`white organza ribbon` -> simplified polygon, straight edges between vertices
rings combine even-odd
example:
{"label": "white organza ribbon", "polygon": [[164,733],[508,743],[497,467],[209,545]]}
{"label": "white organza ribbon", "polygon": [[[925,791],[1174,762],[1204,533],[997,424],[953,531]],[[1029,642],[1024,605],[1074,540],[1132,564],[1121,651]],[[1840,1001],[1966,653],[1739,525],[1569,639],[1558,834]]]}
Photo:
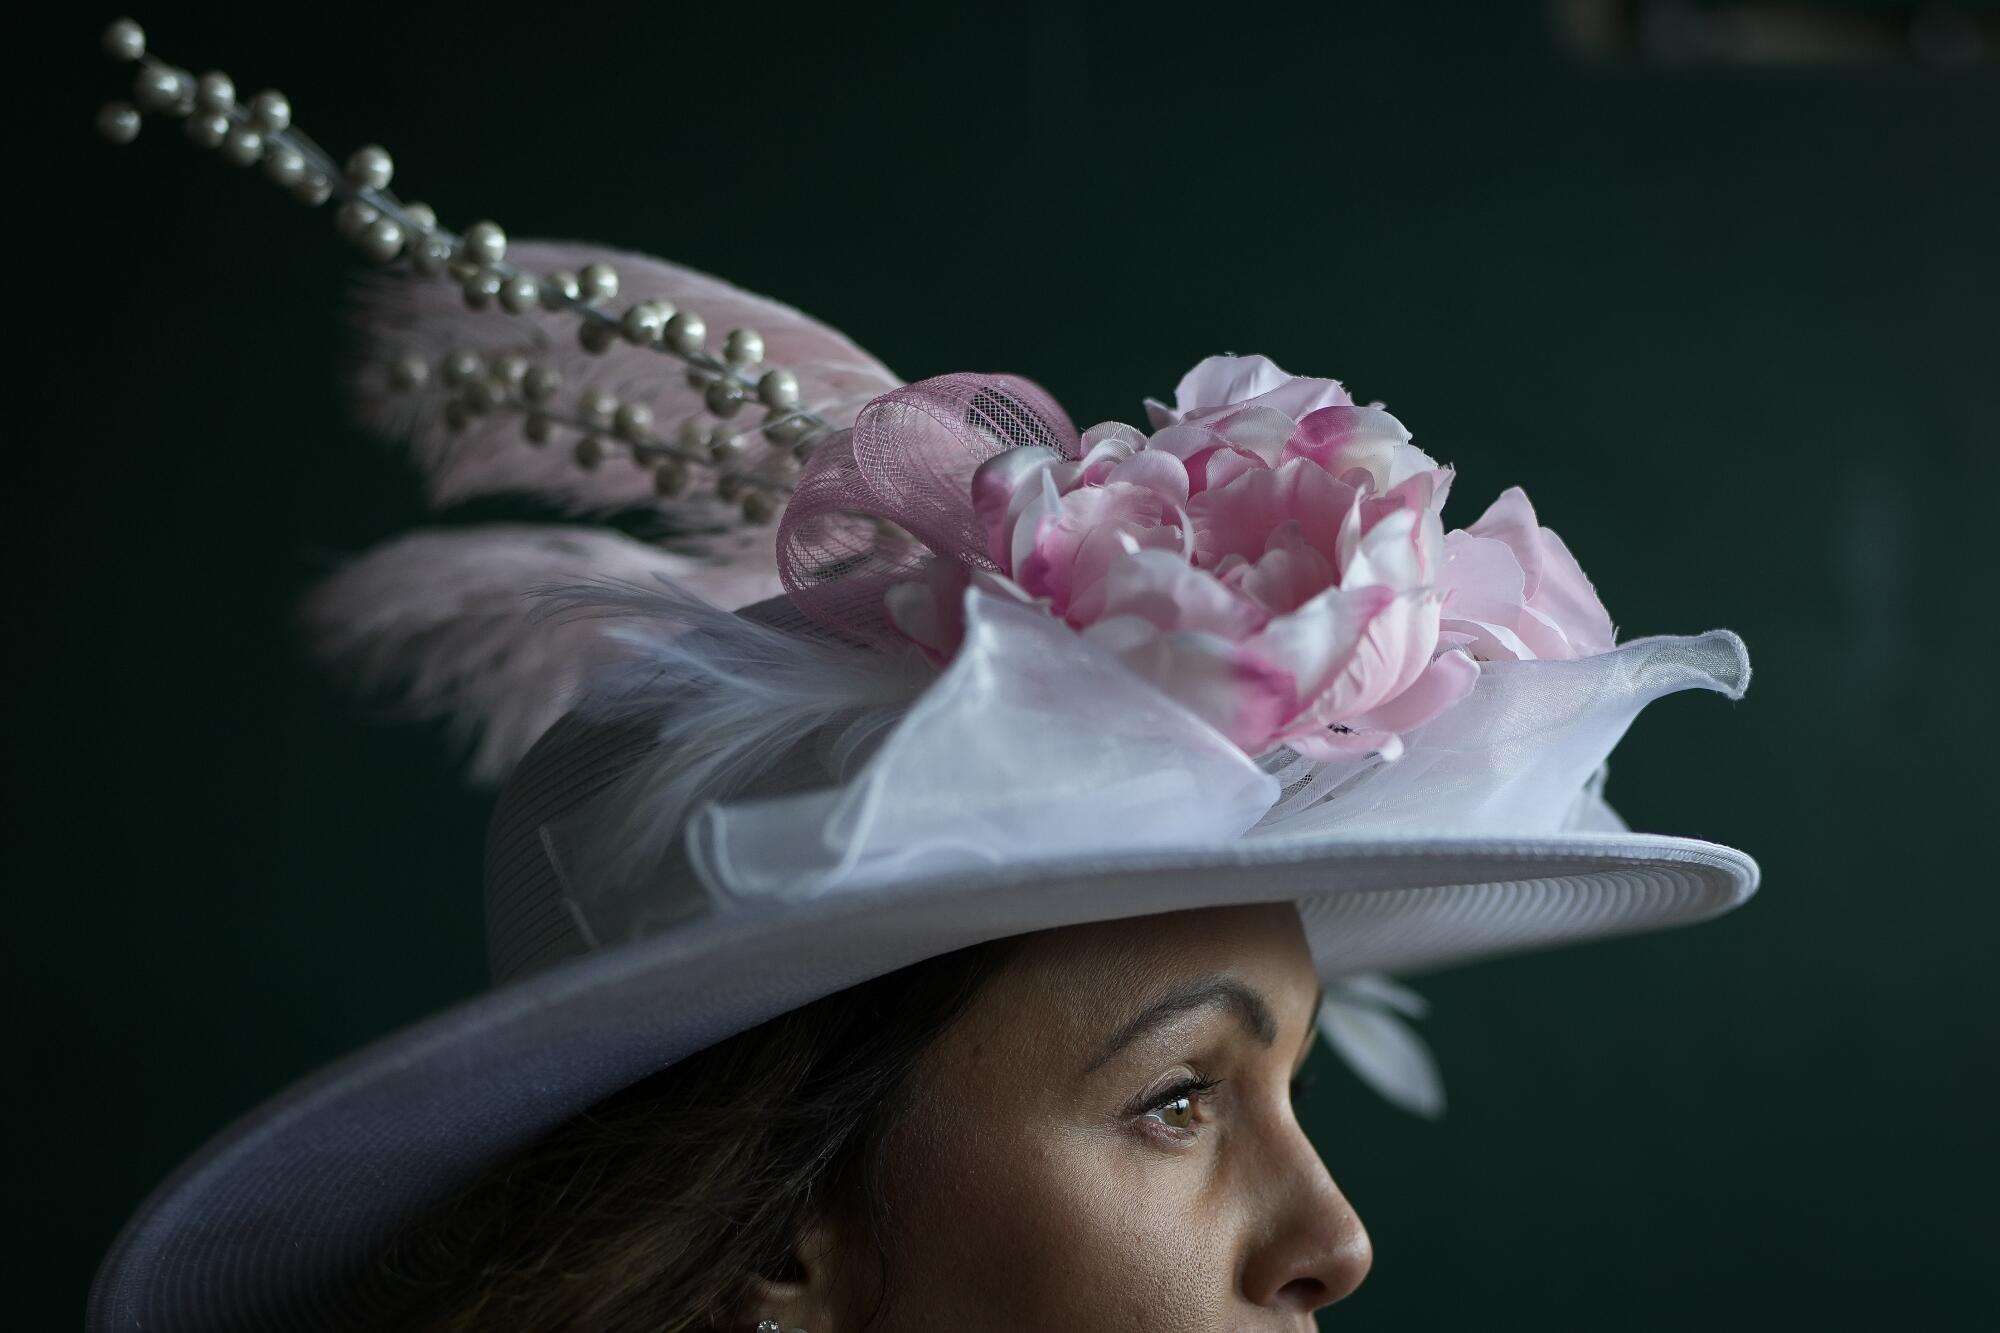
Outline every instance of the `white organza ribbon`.
{"label": "white organza ribbon", "polygon": [[1273,806],[1280,785],[1226,737],[1037,606],[1014,603],[973,587],[966,593],[966,637],[959,651],[853,779],[842,786],[799,794],[707,804],[690,817],[687,853],[697,875],[718,898],[808,898],[843,888],[873,887],[983,867],[1086,855],[1216,844],[1238,838]]}
{"label": "white organza ribbon", "polygon": [[1317,766],[1284,750],[1255,762],[1216,730],[1038,607],[1014,603],[975,588],[966,593],[966,639],[958,654],[850,782],[830,789],[704,805],[690,818],[688,861],[717,899],[800,899],[989,867],[1119,853],[1210,847],[1241,838],[1366,838],[1427,835],[1526,836],[1619,824],[1595,790],[1606,758],[1642,707],[1667,693],[1698,687],[1740,698],[1750,676],[1747,652],[1731,631],[1640,639],[1586,659],[1487,662],[1472,695],[1407,737],[1402,758]]}
{"label": "white organza ribbon", "polygon": [[1314,768],[1301,761],[1276,771],[1288,792],[1249,837],[1533,836],[1557,832],[1622,827],[1592,781],[1639,711],[1668,693],[1700,687],[1740,700],[1749,681],[1750,666],[1744,642],[1730,630],[1713,630],[1698,636],[1658,636],[1635,640],[1603,653],[1575,659],[1486,662],[1470,696],[1405,738],[1405,751],[1397,761]]}

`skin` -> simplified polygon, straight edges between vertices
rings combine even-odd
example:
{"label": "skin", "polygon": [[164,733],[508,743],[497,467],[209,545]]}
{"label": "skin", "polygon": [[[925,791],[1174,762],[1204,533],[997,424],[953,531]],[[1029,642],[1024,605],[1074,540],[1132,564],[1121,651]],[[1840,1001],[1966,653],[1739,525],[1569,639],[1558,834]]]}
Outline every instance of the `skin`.
{"label": "skin", "polygon": [[764,1282],[744,1320],[746,1329],[765,1317],[816,1333],[1062,1329],[1080,1333],[1256,1333],[1313,1329],[1312,1312],[1353,1292],[1373,1260],[1367,1233],[1302,1131],[1292,1109],[1291,1085],[1312,1043],[1319,988],[1296,911],[1280,903],[1185,912],[1050,931],[1026,938],[918,1068],[910,1112],[892,1130],[887,1190],[897,1242],[884,1292],[881,1265],[854,1225],[826,1218],[801,1240],[794,1280]]}

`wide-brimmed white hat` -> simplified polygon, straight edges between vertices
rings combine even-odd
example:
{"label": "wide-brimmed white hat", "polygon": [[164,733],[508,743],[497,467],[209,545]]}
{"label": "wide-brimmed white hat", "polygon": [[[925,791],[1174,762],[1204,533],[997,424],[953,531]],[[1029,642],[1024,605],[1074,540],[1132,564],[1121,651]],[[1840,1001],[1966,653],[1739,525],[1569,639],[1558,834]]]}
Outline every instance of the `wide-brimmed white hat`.
{"label": "wide-brimmed white hat", "polygon": [[[587,889],[575,876],[598,860],[577,840],[660,789],[658,735],[691,719],[644,712],[629,687],[572,711],[535,745],[504,789],[489,838],[486,901],[494,989],[306,1079],[226,1129],[147,1200],[105,1261],[91,1300],[92,1329],[188,1330],[353,1328],[388,1319],[397,1297],[370,1264],[393,1235],[482,1171],[607,1096],[697,1050],[829,993],[966,945],[1064,925],[1227,904],[1294,902],[1322,978],[1329,983],[1700,921],[1739,904],[1756,888],[1758,868],[1744,852],[1694,839],[1626,831],[1599,794],[1604,754],[1644,702],[1690,686],[1740,694],[1748,666],[1733,634],[1636,641],[1589,660],[1495,665],[1461,706],[1407,739],[1403,757],[1306,804],[1226,839],[1165,817],[1196,798],[1227,806],[1279,778],[1214,738],[1159,735],[1160,700],[1047,732],[1034,703],[1049,681],[1122,668],[1064,648],[1049,619],[973,595],[967,648],[894,724],[845,784],[826,786],[806,743],[726,802],[706,804],[648,881]],[[991,783],[1006,763],[963,743],[1023,726],[1044,737],[1050,762],[1086,764],[1103,786],[1052,842],[1032,841],[1033,822],[1074,793],[1024,792]],[[683,666],[700,657],[733,665],[786,637],[812,641],[815,655],[858,651],[817,635],[783,598],[751,609],[724,639],[713,616],[660,641]],[[913,779],[952,784],[917,808],[901,801]],[[688,622],[686,597],[660,590],[677,622]]]}

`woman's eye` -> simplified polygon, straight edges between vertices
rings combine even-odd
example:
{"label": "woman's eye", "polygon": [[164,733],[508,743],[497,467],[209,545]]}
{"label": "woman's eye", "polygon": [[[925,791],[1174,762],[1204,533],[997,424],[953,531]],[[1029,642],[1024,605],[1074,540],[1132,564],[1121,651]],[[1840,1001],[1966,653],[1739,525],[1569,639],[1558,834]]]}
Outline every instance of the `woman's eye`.
{"label": "woman's eye", "polygon": [[1220,1085],[1218,1080],[1192,1079],[1180,1083],[1165,1090],[1155,1098],[1143,1113],[1143,1118],[1153,1120],[1173,1130],[1190,1130],[1196,1125],[1202,1099]]}

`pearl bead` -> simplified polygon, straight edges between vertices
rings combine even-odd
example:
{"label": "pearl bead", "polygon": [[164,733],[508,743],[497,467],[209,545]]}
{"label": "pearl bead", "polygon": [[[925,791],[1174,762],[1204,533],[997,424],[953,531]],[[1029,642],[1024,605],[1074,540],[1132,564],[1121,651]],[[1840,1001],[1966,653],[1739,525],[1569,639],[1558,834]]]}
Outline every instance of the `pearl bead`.
{"label": "pearl bead", "polygon": [[583,394],[579,403],[579,414],[586,423],[597,429],[606,429],[610,427],[619,407],[618,399],[609,392],[599,389],[592,389]]}
{"label": "pearl bead", "polygon": [[428,276],[436,276],[447,271],[450,261],[451,252],[449,243],[439,237],[427,236],[411,249],[411,258],[414,266],[419,273]]}
{"label": "pearl bead", "polygon": [[517,274],[504,281],[499,293],[501,304],[510,313],[519,314],[534,310],[539,304],[541,293],[539,284],[533,276],[526,274]]}
{"label": "pearl bead", "polygon": [[772,443],[779,445],[787,445],[794,442],[800,435],[803,424],[802,418],[795,415],[785,415],[774,410],[767,418],[762,428],[765,435]]}
{"label": "pearl bead", "polygon": [[197,82],[195,95],[198,108],[216,112],[228,112],[235,104],[235,90],[233,82],[228,75],[219,71],[211,71],[202,75]]}
{"label": "pearl bead", "polygon": [[799,398],[799,386],[797,378],[790,370],[775,368],[766,372],[759,380],[757,390],[760,400],[768,407],[780,412],[786,411],[796,406]]}
{"label": "pearl bead", "polygon": [[675,437],[677,447],[690,454],[707,455],[710,435],[708,429],[696,418],[688,418],[681,423],[676,432]]}
{"label": "pearl bead", "polygon": [[750,489],[742,496],[741,511],[746,521],[756,525],[762,525],[769,522],[775,514],[776,506],[771,496],[762,490]]}
{"label": "pearl bead", "polygon": [[593,263],[586,266],[579,275],[580,299],[592,304],[608,301],[616,297],[619,290],[619,279],[615,270],[607,264]]}
{"label": "pearl bead", "polygon": [[493,378],[481,378],[470,381],[464,388],[465,402],[470,410],[476,413],[483,414],[493,411],[508,401],[508,394],[504,386]]}
{"label": "pearl bead", "polygon": [[467,307],[474,309],[483,309],[490,305],[501,289],[503,282],[501,275],[495,270],[481,268],[464,281],[462,290]]}
{"label": "pearl bead", "polygon": [[536,366],[528,370],[523,381],[523,393],[530,402],[541,403],[549,401],[561,387],[561,374],[554,367]]}
{"label": "pearl bead", "polygon": [[653,422],[653,415],[650,407],[643,403],[631,402],[618,406],[614,420],[614,426],[617,434],[626,441],[639,442],[644,440]]}
{"label": "pearl bead", "polygon": [[454,388],[485,374],[485,363],[478,353],[470,350],[459,350],[450,354],[444,362],[443,371],[445,382]]}
{"label": "pearl bead", "polygon": [[392,387],[401,390],[412,390],[422,387],[429,380],[430,366],[420,358],[412,356],[403,358],[392,364],[389,374]]}
{"label": "pearl bead", "polygon": [[345,170],[348,180],[358,188],[380,190],[387,189],[393,175],[393,163],[388,151],[379,145],[371,144],[358,149],[348,159]]}
{"label": "pearl bead", "polygon": [[98,132],[109,142],[120,145],[129,144],[136,138],[141,126],[141,116],[137,109],[125,102],[111,102],[100,108],[97,119]]}
{"label": "pearl bead", "polygon": [[306,166],[304,158],[297,150],[288,146],[280,145],[267,154],[264,160],[265,175],[279,186],[290,187],[296,185],[305,174]]}
{"label": "pearl bead", "polygon": [[259,127],[270,133],[277,133],[289,128],[291,121],[291,108],[289,102],[282,93],[272,90],[265,90],[258,93],[251,102],[250,109],[252,117]]}
{"label": "pearl bead", "polygon": [[585,351],[594,354],[600,354],[608,350],[618,336],[618,326],[608,321],[586,318],[580,322],[578,333],[579,342]]}
{"label": "pearl bead", "polygon": [[659,339],[667,317],[657,304],[650,302],[639,302],[628,308],[621,317],[621,331],[627,342],[642,346],[649,345]]}
{"label": "pearl bead", "polygon": [[480,221],[468,228],[463,238],[463,253],[469,258],[483,264],[496,264],[504,258],[506,249],[506,235],[498,225],[490,221]]}
{"label": "pearl bead", "polygon": [[347,200],[336,210],[335,221],[337,230],[348,239],[358,241],[369,227],[381,216],[378,210],[366,203],[356,200]]}
{"label": "pearl bead", "polygon": [[704,392],[705,405],[712,414],[721,418],[727,418],[736,414],[742,405],[741,389],[731,380],[717,379],[708,384]]}
{"label": "pearl bead", "polygon": [[683,310],[673,315],[666,325],[663,336],[665,344],[675,352],[685,356],[700,352],[707,336],[705,323],[699,315],[692,311]]}
{"label": "pearl bead", "polygon": [[553,437],[554,423],[548,416],[539,413],[529,414],[524,423],[524,433],[529,443],[536,445],[546,444]]}
{"label": "pearl bead", "polygon": [[103,35],[103,49],[113,60],[130,62],[142,59],[146,49],[146,41],[143,28],[130,18],[121,18],[108,25]]}
{"label": "pearl bead", "polygon": [[518,353],[507,353],[494,360],[493,369],[496,378],[507,384],[518,384],[523,382],[530,367],[528,358]]}
{"label": "pearl bead", "polygon": [[191,116],[185,123],[184,132],[190,141],[202,148],[218,148],[229,133],[231,122],[227,115],[220,113],[206,113]]}
{"label": "pearl bead", "polygon": [[558,271],[547,276],[542,290],[544,306],[552,310],[564,308],[565,303],[579,300],[581,288],[577,276],[569,271]]}
{"label": "pearl bead", "polygon": [[744,452],[744,443],[741,436],[727,431],[718,431],[709,437],[708,452],[711,461],[718,464],[727,464],[737,459]]}
{"label": "pearl bead", "polygon": [[434,209],[426,203],[419,202],[403,203],[402,210],[410,226],[419,231],[428,232],[436,229],[437,221]]}
{"label": "pearl bead", "polygon": [[718,497],[725,501],[733,501],[743,492],[744,480],[734,473],[720,476],[716,481],[715,490]]}
{"label": "pearl bead", "polygon": [[733,367],[747,366],[762,361],[764,354],[764,345],[761,337],[754,329],[740,328],[731,331],[726,340],[724,351],[725,361]]}
{"label": "pearl bead", "polygon": [[300,180],[294,190],[295,197],[309,207],[317,207],[327,202],[333,193],[331,181],[322,174],[313,171]]}
{"label": "pearl bead", "polygon": [[141,108],[158,113],[170,112],[184,96],[183,78],[179,71],[161,65],[147,65],[141,67],[134,79],[133,97]]}
{"label": "pearl bead", "polygon": [[574,451],[575,461],[586,470],[596,468],[609,454],[608,444],[600,437],[595,435],[586,435],[578,441]]}
{"label": "pearl bead", "polygon": [[676,498],[685,492],[689,480],[687,467],[677,460],[669,459],[659,463],[654,470],[654,484],[656,493],[665,498]]}
{"label": "pearl bead", "polygon": [[382,218],[373,223],[364,233],[360,242],[363,250],[374,262],[389,263],[401,253],[405,239],[404,231],[399,224],[388,218]]}
{"label": "pearl bead", "polygon": [[220,147],[221,155],[225,161],[233,165],[246,167],[255,163],[263,153],[263,137],[255,131],[248,129],[238,129],[228,135]]}

